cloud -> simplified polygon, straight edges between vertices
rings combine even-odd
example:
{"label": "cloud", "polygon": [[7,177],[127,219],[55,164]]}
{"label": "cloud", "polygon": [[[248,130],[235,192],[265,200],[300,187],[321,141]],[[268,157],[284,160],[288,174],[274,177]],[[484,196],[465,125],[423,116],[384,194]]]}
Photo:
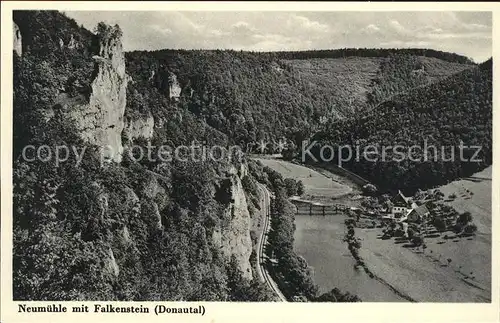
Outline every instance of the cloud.
{"label": "cloud", "polygon": [[468,30],[486,30],[490,29],[490,27],[483,24],[471,23],[473,24],[462,24],[463,27]]}
{"label": "cloud", "polygon": [[153,25],[149,25],[149,27],[158,32],[165,34],[172,34],[172,30],[169,28],[164,27],[156,24],[151,24]]}
{"label": "cloud", "polygon": [[213,29],[209,30],[209,35],[215,37],[222,37],[230,35],[230,33],[228,32],[223,31],[219,29]]}
{"label": "cloud", "polygon": [[251,29],[255,29],[248,23],[243,21],[239,21],[235,23],[231,26],[234,28],[238,28]]}
{"label": "cloud", "polygon": [[420,38],[437,39],[491,39],[492,35],[491,34],[479,33],[431,33],[427,34],[420,34],[416,36]]}
{"label": "cloud", "polygon": [[397,32],[403,34],[407,34],[409,31],[396,20],[391,20],[390,22],[389,20],[389,25]]}
{"label": "cloud", "polygon": [[179,49],[216,49],[279,50],[297,50],[357,47],[375,48],[380,46],[401,47],[424,47],[467,55],[477,60],[491,56],[492,38],[492,14],[488,12],[453,12],[447,11],[413,12],[296,12],[236,11],[232,12],[212,11],[184,11],[180,12],[166,11],[76,11],[66,13],[88,29],[92,31],[99,21],[103,21],[109,24],[119,24],[122,28],[124,36],[123,41],[125,50],[152,50],[168,48]]}
{"label": "cloud", "polygon": [[181,12],[170,12],[173,16],[171,21],[169,22],[179,29],[179,30],[187,32],[193,32],[198,33],[203,31],[205,27],[201,24],[199,24],[194,22]]}
{"label": "cloud", "polygon": [[360,32],[364,33],[373,34],[381,31],[380,27],[374,24],[370,24],[360,30],[362,31]]}
{"label": "cloud", "polygon": [[438,33],[443,32],[443,29],[441,28],[436,27],[431,25],[427,25],[419,29],[420,32],[423,33]]}
{"label": "cloud", "polygon": [[242,21],[239,21],[231,25],[231,32],[234,34],[242,36],[250,36],[254,35],[257,31],[253,26],[246,22]]}
{"label": "cloud", "polygon": [[[434,25],[427,25],[423,27],[415,26],[412,28],[408,28],[404,26],[397,20],[390,20],[389,24],[399,37],[404,37],[409,39],[402,41],[402,45],[418,44],[424,42],[428,45],[435,44],[430,41],[433,40],[444,41],[448,40],[459,39],[491,39],[491,32],[489,27],[483,24],[473,23],[464,23],[452,14],[450,20],[443,23],[443,27],[438,27]],[[399,42],[398,38],[391,43],[397,44]],[[435,19],[432,19],[434,23],[441,23]]]}
{"label": "cloud", "polygon": [[257,51],[265,51],[288,50],[301,50],[309,48],[313,44],[310,40],[298,38],[299,37],[290,37],[278,34],[269,33],[267,34],[262,34],[254,35],[254,39],[258,42],[247,47],[247,49]]}
{"label": "cloud", "polygon": [[317,21],[311,20],[309,18],[302,16],[294,14],[292,14],[289,19],[287,23],[289,28],[296,28],[301,29],[307,31],[317,32],[321,33],[325,33],[330,31],[330,27],[328,24],[324,24]]}

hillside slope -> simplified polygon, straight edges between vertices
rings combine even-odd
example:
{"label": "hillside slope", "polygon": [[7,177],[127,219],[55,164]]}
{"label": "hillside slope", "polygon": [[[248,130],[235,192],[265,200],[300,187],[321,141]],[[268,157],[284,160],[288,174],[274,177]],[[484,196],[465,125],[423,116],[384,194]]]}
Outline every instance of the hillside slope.
{"label": "hillside slope", "polygon": [[[265,287],[254,279],[251,266],[252,242],[251,232],[253,217],[250,205],[259,198],[244,188],[242,182],[250,181],[245,160],[189,160],[186,155],[178,156],[187,161],[143,158],[131,152],[131,142],[142,147],[155,138],[164,143],[181,144],[192,137],[199,139],[214,130],[187,111],[178,110],[174,103],[166,100],[163,119],[157,114],[154,119],[140,110],[142,104],[149,106],[164,98],[146,93],[133,93],[133,80],[126,74],[120,27],[98,24],[95,34],[78,26],[74,21],[55,11],[15,11],[13,19],[20,33],[14,55],[13,160],[13,294],[15,300],[226,300],[272,300]],[[33,151],[23,154],[27,145],[68,148],[68,152],[78,151],[81,160],[71,152],[64,160],[56,159],[45,150],[39,159]],[[220,143],[224,143],[224,135],[220,134],[209,137]],[[111,156],[106,156],[107,149],[111,150]]]}
{"label": "hillside slope", "polygon": [[[363,116],[350,120],[334,122],[328,125],[312,139],[318,141],[318,145],[327,144],[334,146],[349,145],[362,153],[367,146],[374,145],[378,149],[377,160],[373,161],[374,157],[356,159],[352,158],[343,165],[384,188],[405,188],[411,191],[438,185],[462,176],[467,176],[488,166],[492,161],[492,63],[490,59],[481,65],[454,75],[431,85],[415,88],[406,93],[394,96],[383,102],[368,116]],[[460,160],[460,141],[469,148],[463,150],[463,161]],[[481,151],[474,157],[476,150],[473,146],[481,146]],[[387,147],[386,156],[382,157],[382,147]],[[408,151],[412,145],[417,145],[414,151]],[[345,149],[343,157],[347,159],[348,153]],[[482,160],[475,163],[473,157]],[[427,160],[423,153],[428,150]],[[453,150],[455,158],[451,160]]]}
{"label": "hillside slope", "polygon": [[[474,66],[461,56],[432,51],[410,50],[353,50],[347,49],[325,52],[311,52],[304,56],[301,52],[279,53],[261,53],[226,51],[199,51],[165,50],[150,52],[132,52],[127,54],[127,69],[136,86],[147,91],[153,87],[169,98],[176,92],[181,107],[191,112],[214,128],[228,136],[233,143],[254,143],[261,140],[274,141],[284,138],[299,142],[308,137],[318,129],[320,125],[330,120],[349,118],[378,102],[397,93],[431,82]],[[423,65],[427,70],[411,78],[406,77]],[[149,109],[162,109],[160,104],[155,107],[150,105]],[[421,56],[426,53],[429,57]]]}

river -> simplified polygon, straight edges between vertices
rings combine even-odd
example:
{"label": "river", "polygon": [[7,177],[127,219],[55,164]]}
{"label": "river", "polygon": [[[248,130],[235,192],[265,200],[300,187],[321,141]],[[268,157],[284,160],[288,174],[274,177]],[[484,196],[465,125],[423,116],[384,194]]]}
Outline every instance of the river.
{"label": "river", "polygon": [[295,218],[296,229],[294,246],[297,253],[306,259],[308,263],[314,270],[314,281],[319,287],[321,293],[326,292],[336,287],[345,292],[346,291],[357,295],[365,302],[381,302],[386,301],[388,302],[407,301],[396,294],[387,286],[378,280],[370,278],[362,269],[358,270],[354,269],[355,260],[351,256],[346,244],[341,241],[344,235],[344,222],[345,218],[343,215],[331,216],[311,216],[298,214]]}

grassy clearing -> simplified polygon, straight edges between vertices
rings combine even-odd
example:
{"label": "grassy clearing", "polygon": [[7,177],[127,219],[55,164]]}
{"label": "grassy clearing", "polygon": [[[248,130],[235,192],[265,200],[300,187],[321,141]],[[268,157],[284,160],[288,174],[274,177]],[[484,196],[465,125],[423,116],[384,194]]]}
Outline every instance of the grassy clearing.
{"label": "grassy clearing", "polygon": [[353,189],[348,185],[339,182],[334,180],[336,175],[330,173],[328,177],[323,173],[326,171],[319,172],[304,166],[277,159],[272,159],[256,158],[263,164],[278,172],[285,178],[292,178],[303,182],[305,189],[304,197],[309,199],[321,201],[329,201],[348,194],[353,193]]}

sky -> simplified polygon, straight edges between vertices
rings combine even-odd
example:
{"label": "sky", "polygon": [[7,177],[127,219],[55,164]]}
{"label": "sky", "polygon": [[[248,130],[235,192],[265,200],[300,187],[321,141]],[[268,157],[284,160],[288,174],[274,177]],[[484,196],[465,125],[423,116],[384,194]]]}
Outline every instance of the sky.
{"label": "sky", "polygon": [[433,49],[452,52],[467,56],[480,63],[492,56],[492,12],[308,12],[284,12],[255,11],[229,12],[182,11],[65,11],[67,15],[92,31],[100,20],[110,24],[119,24],[123,31],[123,43],[125,51],[138,50],[177,49],[228,49],[260,51],[330,49],[351,47],[362,48],[405,48],[412,47]]}

